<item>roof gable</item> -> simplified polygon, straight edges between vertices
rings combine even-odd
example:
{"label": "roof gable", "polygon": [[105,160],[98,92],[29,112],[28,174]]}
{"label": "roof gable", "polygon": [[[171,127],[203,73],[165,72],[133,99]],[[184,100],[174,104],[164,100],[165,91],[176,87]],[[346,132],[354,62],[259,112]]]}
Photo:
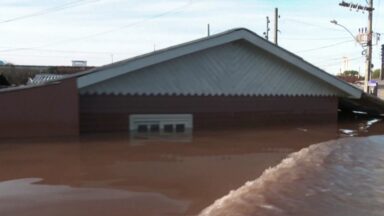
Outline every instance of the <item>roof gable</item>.
{"label": "roof gable", "polygon": [[[305,77],[305,81],[296,84],[307,83],[307,86],[315,85],[319,80],[321,85],[318,87],[317,91],[309,92],[310,95],[319,95],[326,94],[360,98],[362,91],[340,80],[303,60],[303,59],[267,41],[253,33],[245,29],[237,29],[188,43],[166,49],[146,55],[98,68],[89,72],[81,74],[82,76],[78,77],[78,86],[81,92],[86,92],[90,93],[96,84],[103,87],[108,80],[112,81],[118,77],[129,77],[132,79],[128,74],[136,71],[142,73],[141,77],[149,73],[144,68],[153,68],[154,65],[159,69],[168,62],[180,59],[184,56],[192,55],[216,47],[226,47],[225,45],[241,40],[246,41],[251,47],[256,48],[264,54],[269,56],[283,64],[287,67],[292,67],[301,72],[301,77]],[[203,82],[212,82],[208,80],[201,80],[201,87],[200,91],[205,94],[218,93],[220,88],[223,94],[228,94],[228,92],[222,91],[222,88],[237,84],[235,82],[224,85],[225,82],[219,82],[215,85]],[[246,82],[251,80],[245,78],[242,82],[242,87],[246,87],[255,93],[255,89],[249,87],[254,86],[257,79],[253,79],[253,83]],[[260,85],[259,91],[263,94],[268,94],[268,91],[273,92],[267,85]],[[170,81],[165,81],[165,83],[157,83],[153,82],[153,86],[159,85],[164,87]],[[155,80],[156,73],[152,73],[147,79]],[[279,86],[276,80],[271,80],[271,86]],[[233,64],[225,66],[220,69],[230,70]],[[239,90],[234,85],[233,91],[245,93],[245,90]],[[125,85],[135,86],[129,80],[125,80]],[[170,85],[171,86],[184,85],[188,86],[188,82]],[[297,95],[302,94],[306,90],[302,88],[300,92],[294,93]],[[273,73],[276,69],[270,68],[269,73]],[[232,52],[228,50],[226,52],[228,56]],[[211,90],[212,86],[215,86],[216,90]],[[167,89],[165,93],[169,93],[171,89]],[[140,89],[130,89],[137,92]],[[270,64],[277,64],[266,60]],[[237,57],[232,54],[232,59]],[[135,73],[135,77],[140,77]],[[281,94],[284,92],[274,92]],[[234,81],[232,78],[228,80]],[[174,89],[175,91],[182,89]],[[209,64],[202,64],[207,66]],[[148,90],[141,92],[148,92]],[[117,89],[112,91],[118,91]],[[181,91],[180,93],[186,93]]]}

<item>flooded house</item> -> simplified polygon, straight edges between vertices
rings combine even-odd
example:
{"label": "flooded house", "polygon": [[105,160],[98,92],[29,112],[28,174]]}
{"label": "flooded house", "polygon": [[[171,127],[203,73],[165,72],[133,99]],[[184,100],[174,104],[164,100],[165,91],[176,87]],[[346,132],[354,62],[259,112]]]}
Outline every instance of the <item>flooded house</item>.
{"label": "flooded house", "polygon": [[175,134],[193,130],[206,129],[250,127],[263,127],[275,125],[316,125],[321,124],[336,125],[340,99],[360,99],[363,91],[327,73],[294,54],[268,41],[248,29],[234,29],[225,32],[153,52],[44,83],[1,90],[0,95],[1,102],[0,109],[0,137],[47,136],[76,135],[83,133],[119,132],[168,133]]}

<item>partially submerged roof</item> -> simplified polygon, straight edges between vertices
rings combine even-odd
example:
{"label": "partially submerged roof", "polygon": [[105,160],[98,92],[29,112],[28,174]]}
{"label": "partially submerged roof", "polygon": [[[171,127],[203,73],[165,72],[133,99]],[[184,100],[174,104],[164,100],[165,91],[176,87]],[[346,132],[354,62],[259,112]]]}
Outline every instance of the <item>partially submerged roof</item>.
{"label": "partially submerged roof", "polygon": [[154,52],[77,74],[77,83],[81,93],[86,94],[100,94],[104,93],[121,94],[142,94],[217,95],[332,95],[353,98],[361,98],[362,91],[309,63],[300,57],[280,47],[273,44],[252,32],[246,29],[241,28],[232,30]]}
{"label": "partially submerged roof", "polygon": [[36,74],[33,78],[29,78],[28,82],[26,83],[29,85],[37,85],[46,84],[44,83],[55,81],[64,78],[69,75],[57,74]]}

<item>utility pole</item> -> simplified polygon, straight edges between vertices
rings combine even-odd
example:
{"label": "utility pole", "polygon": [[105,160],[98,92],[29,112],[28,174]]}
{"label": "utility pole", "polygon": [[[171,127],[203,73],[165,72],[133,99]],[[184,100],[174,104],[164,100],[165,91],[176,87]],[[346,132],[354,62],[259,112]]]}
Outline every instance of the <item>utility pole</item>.
{"label": "utility pole", "polygon": [[372,27],[373,17],[373,0],[369,0],[369,4],[368,7],[372,9],[372,10],[369,10],[368,17],[368,27],[367,50],[367,64],[365,81],[364,88],[365,92],[369,92],[369,88],[368,83],[370,79],[371,81],[372,67],[372,38],[373,32]]}
{"label": "utility pole", "polygon": [[268,16],[266,18],[266,32],[263,33],[265,37],[266,40],[269,40],[269,35],[270,27],[269,29],[270,20]]}
{"label": "utility pole", "polygon": [[275,21],[274,25],[275,23],[274,34],[274,42],[277,46],[278,44],[278,30],[279,32],[278,25],[278,21],[279,17],[278,12],[278,8],[275,8]]}
{"label": "utility pole", "polygon": [[371,78],[372,62],[372,38],[373,32],[372,28],[373,16],[373,9],[374,11],[373,4],[373,0],[367,0],[368,6],[359,5],[359,4],[348,3],[344,1],[343,1],[339,4],[340,6],[350,8],[351,10],[354,9],[357,11],[361,10],[364,11],[368,11],[368,25],[367,40],[366,44],[367,48],[366,57],[366,69],[364,86],[364,90],[367,94],[369,91],[369,87],[368,83]]}
{"label": "utility pole", "polygon": [[380,76],[380,80],[384,80],[384,70],[383,72],[384,68],[384,44],[382,45],[381,46],[381,65]]}

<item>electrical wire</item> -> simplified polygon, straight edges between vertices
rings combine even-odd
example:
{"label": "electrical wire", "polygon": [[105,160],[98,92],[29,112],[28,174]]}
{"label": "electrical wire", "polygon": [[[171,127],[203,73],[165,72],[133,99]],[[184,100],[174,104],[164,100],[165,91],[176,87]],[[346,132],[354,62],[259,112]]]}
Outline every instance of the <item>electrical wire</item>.
{"label": "electrical wire", "polygon": [[[357,59],[362,57],[364,56],[359,55],[361,56],[355,56],[350,58],[346,57],[345,56],[340,58],[341,57],[334,58],[330,58],[326,59],[324,58],[319,60],[320,61],[315,61],[316,64],[324,63],[339,62],[342,60],[344,59],[342,58],[347,58],[348,60],[353,59]],[[318,59],[317,57],[316,60],[318,60]]]}
{"label": "electrical wire", "polygon": [[[321,67],[326,67],[338,65],[341,63],[339,61],[338,63],[334,63],[320,66]],[[360,57],[349,59],[347,60],[349,61],[353,61],[362,60],[360,59],[364,57],[365,56],[360,56]]]}
{"label": "electrical wire", "polygon": [[195,3],[196,0],[189,0],[187,3],[179,7],[177,7],[162,13],[154,15],[148,18],[140,20],[141,21],[134,22],[112,29],[81,37],[70,39],[52,42],[40,46],[34,47],[20,48],[16,48],[0,50],[0,52],[9,52],[27,50],[31,50],[56,45],[60,43],[60,45],[64,43],[71,43],[71,42],[83,40],[103,35],[122,30],[123,29],[130,28],[148,21],[152,20],[166,16],[170,14],[176,13],[186,8]]}
{"label": "electrical wire", "polygon": [[93,54],[98,54],[102,55],[114,53],[112,54],[126,54],[130,52],[116,52],[98,51],[90,51],[72,50],[65,50],[47,49],[36,48],[32,48],[28,50],[37,51],[45,52],[62,53],[76,53]]}
{"label": "electrical wire", "polygon": [[307,52],[316,51],[322,49],[328,48],[336,46],[347,43],[352,42],[356,42],[353,40],[345,40],[347,41],[342,41],[335,43],[319,47],[315,48],[308,49],[304,50],[294,51],[297,53],[303,53]]}
{"label": "electrical wire", "polygon": [[309,41],[314,40],[312,41],[323,40],[330,40],[343,39],[347,39],[350,37],[336,37],[320,38],[294,38],[284,37],[280,37],[282,41],[283,40],[304,40]]}
{"label": "electrical wire", "polygon": [[85,4],[93,3],[98,1],[100,0],[76,0],[78,1],[74,1],[68,2],[64,4],[52,7],[33,13],[21,16],[8,19],[0,21],[0,24],[12,22],[21,20],[33,17],[39,16],[58,11],[63,10],[70,8],[81,6]]}
{"label": "electrical wire", "polygon": [[324,26],[311,23],[305,22],[303,21],[290,18],[286,18],[282,20],[282,22],[286,21],[287,22],[292,22],[304,25],[320,28],[334,31],[343,31],[340,29],[338,29]]}
{"label": "electrical wire", "polygon": [[[6,57],[15,57],[13,56],[20,57],[38,58],[44,57],[42,58],[51,58],[55,59],[60,58],[72,58],[75,56],[71,55],[49,55],[31,54],[32,55],[24,54],[11,54]],[[103,60],[111,58],[110,57],[110,55],[108,55],[102,56],[99,55],[95,56],[88,56],[87,59],[103,59]]]}

